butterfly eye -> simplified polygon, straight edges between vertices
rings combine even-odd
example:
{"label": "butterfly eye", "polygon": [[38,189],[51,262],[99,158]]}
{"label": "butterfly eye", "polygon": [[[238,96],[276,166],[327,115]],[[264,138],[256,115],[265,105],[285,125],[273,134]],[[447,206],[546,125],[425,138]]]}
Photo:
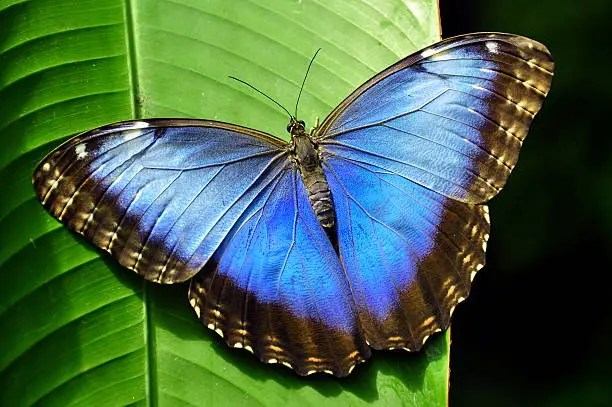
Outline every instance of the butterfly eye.
{"label": "butterfly eye", "polygon": [[287,127],[287,132],[291,133],[292,128],[293,126],[292,124],[288,124]]}
{"label": "butterfly eye", "polygon": [[298,123],[302,126],[300,127],[305,127],[305,122],[301,120],[298,121]]}

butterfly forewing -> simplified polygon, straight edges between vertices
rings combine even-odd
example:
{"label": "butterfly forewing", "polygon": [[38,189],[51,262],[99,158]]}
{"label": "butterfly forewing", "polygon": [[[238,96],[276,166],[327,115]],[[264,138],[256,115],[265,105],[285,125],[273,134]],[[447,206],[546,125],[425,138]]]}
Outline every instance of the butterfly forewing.
{"label": "butterfly forewing", "polygon": [[267,182],[277,176],[288,163],[283,142],[261,133],[222,123],[194,120],[147,120],[121,123],[90,131],[72,139],[54,151],[41,162],[34,174],[35,189],[44,206],[57,218],[101,248],[109,252],[123,265],[154,281],[169,283],[186,280],[198,272],[208,260],[236,221]]}
{"label": "butterfly forewing", "polygon": [[361,160],[397,173],[450,198],[471,203],[484,203],[500,191],[517,160],[519,151],[533,117],[538,112],[550,86],[554,64],[544,45],[523,37],[501,34],[475,34],[448,39],[402,60],[379,74],[358,89],[335,109],[319,128],[316,136],[329,153]]}

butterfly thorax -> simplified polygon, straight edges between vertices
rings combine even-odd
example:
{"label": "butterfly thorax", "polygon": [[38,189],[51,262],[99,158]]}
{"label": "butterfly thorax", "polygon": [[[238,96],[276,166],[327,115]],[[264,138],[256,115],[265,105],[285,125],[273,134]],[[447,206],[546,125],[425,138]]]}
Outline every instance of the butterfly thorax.
{"label": "butterfly thorax", "polygon": [[321,162],[318,149],[316,144],[305,130],[304,123],[293,118],[290,123],[287,129],[291,133],[292,137],[291,151],[309,197],[309,200],[318,219],[322,226],[326,228],[332,228],[335,223],[335,216],[334,207],[329,187]]}

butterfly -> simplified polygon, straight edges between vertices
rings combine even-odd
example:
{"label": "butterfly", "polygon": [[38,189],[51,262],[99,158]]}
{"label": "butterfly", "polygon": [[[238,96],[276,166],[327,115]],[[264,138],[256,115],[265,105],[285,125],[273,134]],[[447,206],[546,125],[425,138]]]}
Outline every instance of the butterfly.
{"label": "butterfly", "polygon": [[126,121],[87,131],[67,141],[43,159],[33,174],[34,189],[43,205],[53,216],[147,280],[167,284],[190,280],[189,301],[203,324],[223,337],[229,346],[249,350],[265,363],[282,363],[302,375],[323,371],[340,377],[348,375],[358,363],[366,360],[374,349],[419,350],[429,336],[448,327],[455,306],[467,297],[473,277],[484,266],[490,221],[486,203],[501,190],[516,163],[523,140],[550,87],[554,66],[550,53],[543,45],[522,36],[496,33],[478,33],[446,39],[397,62],[358,87],[311,132],[306,131],[305,123],[290,115],[290,143],[253,129],[216,121],[185,119],[158,119]]}

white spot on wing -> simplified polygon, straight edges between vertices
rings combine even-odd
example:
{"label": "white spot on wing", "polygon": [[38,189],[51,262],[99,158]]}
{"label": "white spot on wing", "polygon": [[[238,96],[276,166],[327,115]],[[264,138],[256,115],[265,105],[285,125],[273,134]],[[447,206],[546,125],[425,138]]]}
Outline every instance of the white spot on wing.
{"label": "white spot on wing", "polygon": [[423,58],[427,58],[434,54],[436,52],[431,48],[425,50],[421,53],[421,57]]}
{"label": "white spot on wing", "polygon": [[135,129],[140,129],[149,127],[151,125],[147,122],[143,121],[137,121],[133,123],[132,128]]}
{"label": "white spot on wing", "polygon": [[88,154],[86,150],[86,143],[82,143],[75,146],[75,153],[78,160],[86,158]]}
{"label": "white spot on wing", "polygon": [[137,130],[150,127],[150,124],[144,121],[135,121],[130,128],[126,130],[123,136],[124,141],[129,141],[141,135],[141,132]]}
{"label": "white spot on wing", "polygon": [[488,41],[485,45],[489,52],[496,54],[499,52],[498,49],[498,43],[492,41]]}

